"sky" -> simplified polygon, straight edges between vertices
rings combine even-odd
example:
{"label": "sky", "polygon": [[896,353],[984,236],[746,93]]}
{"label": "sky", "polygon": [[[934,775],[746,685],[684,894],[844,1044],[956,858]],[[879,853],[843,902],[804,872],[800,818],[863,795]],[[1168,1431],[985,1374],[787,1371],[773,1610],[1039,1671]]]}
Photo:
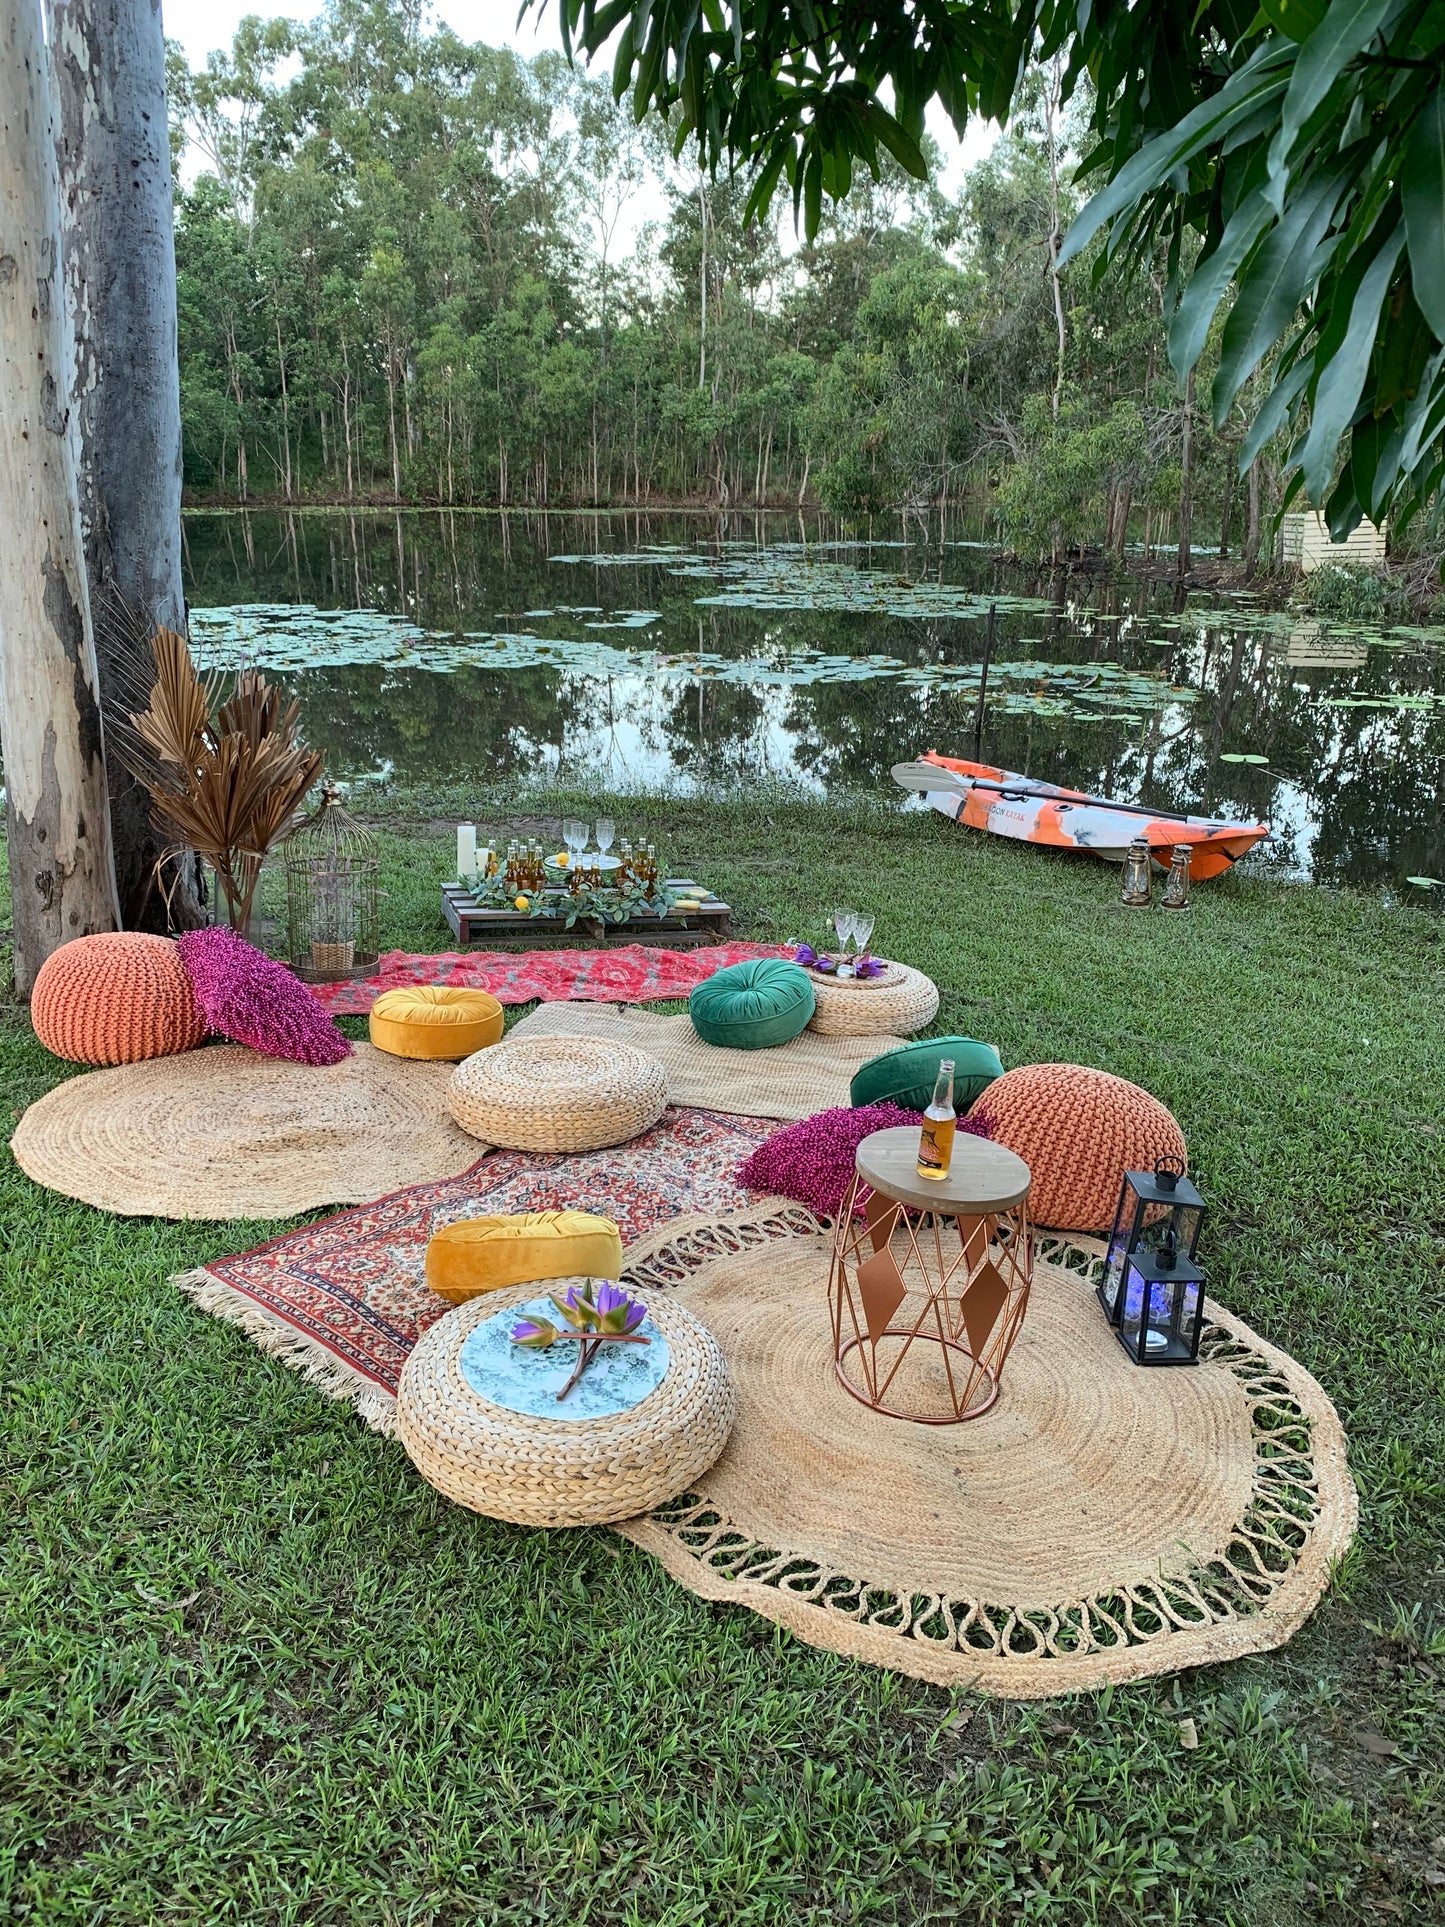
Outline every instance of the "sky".
{"label": "sky", "polygon": [[[184,47],[193,68],[202,67],[210,51],[228,48],[237,25],[246,14],[312,19],[322,10],[321,0],[161,0],[165,33]],[[518,26],[518,0],[433,0],[432,13],[465,40],[512,47],[526,57],[560,46],[555,3],[539,13],[535,5]],[[950,197],[958,191],[967,168],[991,149],[997,129],[983,122],[972,123],[961,144],[946,115],[934,102],[927,122],[946,159],[937,184]],[[664,217],[665,207],[660,188],[653,196],[639,195],[624,225],[633,231],[619,236],[625,248],[643,222]],[[182,175],[194,174],[194,160]]]}

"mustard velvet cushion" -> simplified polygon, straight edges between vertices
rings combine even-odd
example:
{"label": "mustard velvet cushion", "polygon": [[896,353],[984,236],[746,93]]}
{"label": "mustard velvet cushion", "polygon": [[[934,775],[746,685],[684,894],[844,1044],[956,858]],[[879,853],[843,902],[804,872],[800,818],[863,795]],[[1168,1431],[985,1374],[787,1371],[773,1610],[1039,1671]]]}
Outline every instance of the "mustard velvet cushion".
{"label": "mustard velvet cushion", "polygon": [[555,1210],[524,1214],[483,1216],[455,1222],[434,1234],[424,1254],[427,1285],[452,1303],[458,1303],[508,1285],[577,1275],[614,1280],[620,1277],[622,1253],[618,1226],[606,1217],[570,1210]]}
{"label": "mustard velvet cushion", "polygon": [[375,1047],[399,1057],[433,1060],[460,1060],[499,1041],[505,1022],[501,1004],[485,990],[446,986],[412,986],[383,991],[372,1007],[369,1023],[370,1041]]}

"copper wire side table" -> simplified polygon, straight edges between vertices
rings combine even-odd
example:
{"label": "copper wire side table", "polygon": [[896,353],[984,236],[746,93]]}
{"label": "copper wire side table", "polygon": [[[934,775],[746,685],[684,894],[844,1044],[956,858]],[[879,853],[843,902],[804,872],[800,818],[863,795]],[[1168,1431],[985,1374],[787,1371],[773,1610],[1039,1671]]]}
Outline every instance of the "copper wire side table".
{"label": "copper wire side table", "polygon": [[957,1136],[949,1175],[942,1181],[922,1179],[916,1173],[917,1126],[875,1132],[858,1146],[854,1176],[837,1223],[829,1289],[835,1372],[850,1395],[880,1414],[933,1424],[959,1423],[987,1413],[999,1396],[1002,1372],[1027,1308],[1033,1272],[1033,1239],[1027,1213],[1030,1173],[1026,1162],[1000,1145],[965,1134]]}

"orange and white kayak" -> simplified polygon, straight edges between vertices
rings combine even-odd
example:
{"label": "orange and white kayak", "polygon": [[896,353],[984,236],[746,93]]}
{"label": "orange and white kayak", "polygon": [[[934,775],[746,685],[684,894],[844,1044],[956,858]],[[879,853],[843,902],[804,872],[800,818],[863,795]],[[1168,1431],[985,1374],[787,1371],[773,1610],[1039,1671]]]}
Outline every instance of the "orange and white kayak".
{"label": "orange and white kayak", "polygon": [[1268,825],[1185,814],[1156,813],[1141,805],[1117,803],[981,763],[945,757],[929,751],[918,763],[896,765],[892,774],[903,788],[927,794],[931,806],[960,823],[995,834],[1047,847],[1086,851],[1108,860],[1122,862],[1131,843],[1143,838],[1157,860],[1167,865],[1176,844],[1192,846],[1191,876],[1203,880],[1221,874],[1270,833]]}

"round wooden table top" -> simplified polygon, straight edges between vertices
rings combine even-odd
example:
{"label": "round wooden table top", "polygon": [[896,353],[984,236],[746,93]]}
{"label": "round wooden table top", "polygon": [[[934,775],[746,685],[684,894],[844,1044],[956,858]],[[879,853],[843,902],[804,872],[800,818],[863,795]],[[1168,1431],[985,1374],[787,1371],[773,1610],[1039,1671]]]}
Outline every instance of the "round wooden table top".
{"label": "round wooden table top", "polygon": [[864,1139],[856,1151],[856,1168],[859,1176],[878,1192],[908,1207],[964,1216],[983,1216],[1012,1208],[1027,1198],[1031,1180],[1030,1168],[1018,1155],[992,1141],[958,1131],[947,1176],[940,1180],[919,1177],[917,1167],[920,1127],[902,1126],[877,1132]]}

